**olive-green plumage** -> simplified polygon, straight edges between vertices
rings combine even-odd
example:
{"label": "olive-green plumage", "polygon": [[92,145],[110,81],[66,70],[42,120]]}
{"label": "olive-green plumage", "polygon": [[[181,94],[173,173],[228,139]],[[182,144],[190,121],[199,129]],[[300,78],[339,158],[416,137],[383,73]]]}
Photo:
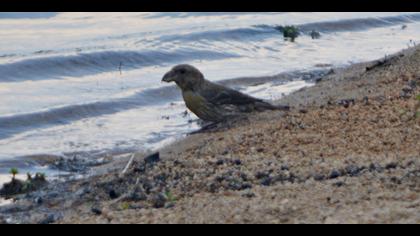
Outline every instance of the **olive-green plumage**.
{"label": "olive-green plumage", "polygon": [[201,72],[191,65],[178,65],[164,75],[162,81],[167,82],[175,82],[182,91],[183,98],[187,107],[191,111],[204,121],[218,122],[230,117],[236,116],[241,114],[255,111],[276,110],[280,109],[283,110],[288,109],[288,107],[280,107],[274,106],[260,99],[255,98],[232,89],[206,80]]}

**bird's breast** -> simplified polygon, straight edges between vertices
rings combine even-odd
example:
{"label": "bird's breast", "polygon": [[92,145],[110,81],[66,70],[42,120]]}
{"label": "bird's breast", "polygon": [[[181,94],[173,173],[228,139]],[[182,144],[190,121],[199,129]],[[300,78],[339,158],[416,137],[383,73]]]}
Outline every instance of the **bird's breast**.
{"label": "bird's breast", "polygon": [[201,96],[191,91],[186,91],[184,92],[183,93],[183,98],[186,105],[188,109],[197,114],[201,112],[200,111],[205,104],[206,103],[205,99]]}
{"label": "bird's breast", "polygon": [[216,122],[222,120],[224,117],[223,113],[218,106],[211,103],[198,93],[197,93],[190,91],[186,91],[184,92],[183,93],[183,97],[186,105],[190,111],[191,111],[203,120],[208,121]]}

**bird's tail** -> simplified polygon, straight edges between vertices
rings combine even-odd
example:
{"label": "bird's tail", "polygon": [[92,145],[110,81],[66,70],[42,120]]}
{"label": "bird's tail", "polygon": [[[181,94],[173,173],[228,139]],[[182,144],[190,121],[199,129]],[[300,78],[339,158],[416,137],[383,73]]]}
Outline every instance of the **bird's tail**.
{"label": "bird's tail", "polygon": [[257,110],[262,110],[260,111],[269,110],[274,110],[289,111],[291,109],[290,106],[284,105],[273,105],[269,103],[265,102],[258,102],[256,105]]}
{"label": "bird's tail", "polygon": [[279,106],[275,106],[277,110],[288,111],[290,111],[291,107],[287,105],[277,105]]}

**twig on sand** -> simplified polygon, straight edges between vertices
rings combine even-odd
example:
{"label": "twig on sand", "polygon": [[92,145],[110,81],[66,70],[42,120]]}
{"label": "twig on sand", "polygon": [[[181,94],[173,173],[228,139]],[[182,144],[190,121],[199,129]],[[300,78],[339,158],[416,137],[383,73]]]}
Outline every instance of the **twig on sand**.
{"label": "twig on sand", "polygon": [[404,54],[400,54],[393,56],[389,57],[386,55],[384,59],[376,61],[373,65],[369,66],[366,67],[366,71],[369,71],[375,68],[386,65],[389,65],[390,62],[395,59],[398,58],[404,57]]}
{"label": "twig on sand", "polygon": [[387,61],[387,59],[384,59],[382,62],[381,60],[374,63],[373,65],[366,67],[366,71],[369,71],[377,67],[384,65]]}
{"label": "twig on sand", "polygon": [[120,174],[120,177],[123,177],[128,170],[132,163],[134,159],[135,155],[136,154],[132,154],[130,158],[130,159],[127,164],[123,170]]}

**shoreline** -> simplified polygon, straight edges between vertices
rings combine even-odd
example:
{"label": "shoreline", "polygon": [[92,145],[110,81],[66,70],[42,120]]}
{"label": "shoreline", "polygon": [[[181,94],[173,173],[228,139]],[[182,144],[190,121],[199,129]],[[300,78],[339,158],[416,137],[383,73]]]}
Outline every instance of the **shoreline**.
{"label": "shoreline", "polygon": [[[187,130],[176,137],[167,137],[154,144],[149,148],[141,148],[135,151],[136,147],[128,148],[128,150],[111,150],[104,152],[96,150],[89,152],[79,152],[55,154],[44,154],[40,153],[14,157],[0,160],[0,187],[10,179],[7,166],[12,166],[18,168],[21,172],[25,173],[29,172],[34,173],[40,172],[45,173],[53,179],[62,179],[62,177],[66,177],[70,178],[74,175],[93,175],[90,170],[93,166],[97,166],[106,164],[112,160],[129,155],[133,153],[148,152],[161,149],[169,144],[181,140],[190,134],[198,131],[200,126],[198,118],[187,122],[197,123],[197,128]],[[238,89],[244,87],[255,89],[260,86],[266,84],[270,84],[270,88],[279,91],[277,96],[286,96],[298,89],[289,87],[294,86],[298,88],[312,86],[316,80],[324,76],[332,65],[328,64],[316,66],[310,70],[283,72],[279,74],[267,76],[258,76],[240,77],[218,81],[218,83]],[[170,90],[179,90],[175,86],[171,86]],[[291,90],[285,93],[284,94],[283,90]],[[185,116],[184,113],[179,116]]]}
{"label": "shoreline", "polygon": [[[32,162],[40,166],[45,166],[46,163],[52,163],[62,158],[70,158],[76,156],[91,158],[99,158],[109,156],[113,156],[135,152],[145,151],[149,149],[158,149],[172,141],[174,137],[167,135],[163,135],[162,138],[149,142],[144,143],[144,147],[128,146],[125,148],[113,147],[104,147],[104,149],[78,150],[63,152],[50,152],[46,151],[42,152],[19,154],[14,155],[10,154],[4,154],[0,159],[0,166],[13,166],[18,167],[26,162]],[[315,80],[327,73],[327,69],[315,68],[309,71],[291,71],[269,76],[240,77],[218,81],[218,83],[238,89],[246,87],[247,88],[259,90],[259,86],[266,84],[270,85],[270,88],[277,90],[286,90],[287,85],[292,82],[299,82],[303,84],[293,85],[299,88],[314,83]],[[177,96],[175,101],[167,102],[171,107],[178,103],[184,107],[181,94],[175,84],[158,88],[152,88],[155,94],[171,94],[172,99]],[[159,118],[163,120],[176,120],[187,116],[181,112],[175,116],[172,114],[166,115],[166,112]],[[178,123],[169,123],[176,125],[181,125],[185,123],[191,123],[196,124],[198,119],[178,120]],[[194,131],[193,128],[186,127],[180,131],[184,131],[186,135],[190,131]],[[169,130],[161,129],[152,130],[149,132],[166,132]],[[54,127],[54,125],[43,127],[48,128]],[[10,135],[15,134],[11,131]],[[184,112],[186,109],[180,109]],[[291,91],[296,90],[292,88]],[[22,116],[26,116],[24,113]]]}
{"label": "shoreline", "polygon": [[135,154],[134,160],[125,174],[121,173],[131,156],[115,159],[107,164],[92,168],[96,174],[84,179],[51,184],[39,191],[20,196],[14,205],[0,206],[0,222],[17,223],[420,223],[420,148],[417,144],[420,137],[420,121],[414,117],[418,103],[415,98],[420,92],[420,47],[415,47],[386,58],[335,69],[321,79],[313,86],[301,89],[274,102],[294,107],[290,112],[266,112],[252,115],[246,120],[235,121],[216,130],[190,135],[159,150],[159,155],[144,159],[145,154]]}

